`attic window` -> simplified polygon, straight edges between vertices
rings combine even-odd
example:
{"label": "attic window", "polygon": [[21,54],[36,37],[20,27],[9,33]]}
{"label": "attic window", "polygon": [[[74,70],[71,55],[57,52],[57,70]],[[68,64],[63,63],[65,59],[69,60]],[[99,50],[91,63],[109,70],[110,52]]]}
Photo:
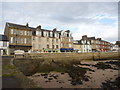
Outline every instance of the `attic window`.
{"label": "attic window", "polygon": [[8,24],[7,24],[8,26],[10,25]]}

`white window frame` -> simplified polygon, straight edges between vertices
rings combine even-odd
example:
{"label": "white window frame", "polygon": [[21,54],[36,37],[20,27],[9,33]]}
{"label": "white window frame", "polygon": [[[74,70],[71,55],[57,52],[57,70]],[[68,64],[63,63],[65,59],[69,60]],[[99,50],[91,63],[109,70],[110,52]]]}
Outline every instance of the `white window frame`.
{"label": "white window frame", "polygon": [[11,37],[11,43],[13,43],[13,37]]}
{"label": "white window frame", "polygon": [[51,31],[50,33],[50,37],[53,37],[53,33]]}
{"label": "white window frame", "polygon": [[27,39],[25,37],[24,41],[25,45],[27,43]]}
{"label": "white window frame", "polygon": [[14,29],[11,29],[11,34],[13,34]]}
{"label": "white window frame", "polygon": [[28,32],[24,31],[24,35],[27,35],[27,33]]}
{"label": "white window frame", "polygon": [[20,44],[24,43],[23,42],[23,38],[20,38]]}

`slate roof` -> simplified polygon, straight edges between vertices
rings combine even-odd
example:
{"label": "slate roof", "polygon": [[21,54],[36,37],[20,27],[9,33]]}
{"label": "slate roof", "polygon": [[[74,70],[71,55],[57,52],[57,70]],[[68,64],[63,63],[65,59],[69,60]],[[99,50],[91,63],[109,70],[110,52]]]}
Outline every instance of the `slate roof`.
{"label": "slate roof", "polygon": [[0,41],[8,41],[8,39],[6,35],[0,35]]}
{"label": "slate roof", "polygon": [[[22,25],[11,23],[7,22],[6,24],[10,27],[14,27],[24,29],[31,29],[34,30],[32,31],[37,30],[37,28],[31,27],[27,27],[26,25]],[[40,30],[51,32],[53,30],[42,29]],[[55,32],[59,32],[61,31],[57,31]]]}
{"label": "slate roof", "polygon": [[31,27],[27,27],[26,25],[22,25],[11,23],[7,23],[9,22],[6,23],[9,27],[13,27],[25,29],[30,29],[35,30],[35,28]]}

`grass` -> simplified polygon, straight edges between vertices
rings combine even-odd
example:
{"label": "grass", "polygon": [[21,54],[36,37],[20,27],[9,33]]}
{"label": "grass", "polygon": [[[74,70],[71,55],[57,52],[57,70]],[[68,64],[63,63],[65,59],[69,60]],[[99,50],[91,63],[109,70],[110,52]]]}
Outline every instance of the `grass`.
{"label": "grass", "polygon": [[6,77],[15,76],[15,74],[10,73],[8,74],[2,74],[2,77]]}
{"label": "grass", "polygon": [[[20,84],[20,88],[37,88],[33,82],[29,79],[21,72],[20,73],[20,69],[19,71],[15,66],[10,64],[10,59],[5,59],[7,60],[2,60],[3,64],[2,62],[2,77],[7,79],[8,78],[13,76],[17,78],[20,82],[21,83],[17,82]],[[14,81],[13,80],[13,82],[14,82]],[[9,81],[9,83],[10,83],[10,82]],[[9,87],[8,86],[8,88],[9,88]]]}

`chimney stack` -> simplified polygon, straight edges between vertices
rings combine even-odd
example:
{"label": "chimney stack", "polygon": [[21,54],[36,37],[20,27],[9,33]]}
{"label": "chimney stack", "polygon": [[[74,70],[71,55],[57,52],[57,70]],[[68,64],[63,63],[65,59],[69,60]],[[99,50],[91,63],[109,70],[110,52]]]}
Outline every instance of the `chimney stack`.
{"label": "chimney stack", "polygon": [[57,31],[56,27],[55,29],[54,27],[53,32]]}
{"label": "chimney stack", "polygon": [[101,41],[101,38],[98,38],[96,39]]}
{"label": "chimney stack", "polygon": [[41,25],[40,25],[38,26],[36,27],[40,29],[41,29]]}
{"label": "chimney stack", "polygon": [[30,24],[26,23],[26,27],[29,27],[29,25]]}
{"label": "chimney stack", "polygon": [[83,35],[82,38],[83,39],[87,39],[87,35]]}

